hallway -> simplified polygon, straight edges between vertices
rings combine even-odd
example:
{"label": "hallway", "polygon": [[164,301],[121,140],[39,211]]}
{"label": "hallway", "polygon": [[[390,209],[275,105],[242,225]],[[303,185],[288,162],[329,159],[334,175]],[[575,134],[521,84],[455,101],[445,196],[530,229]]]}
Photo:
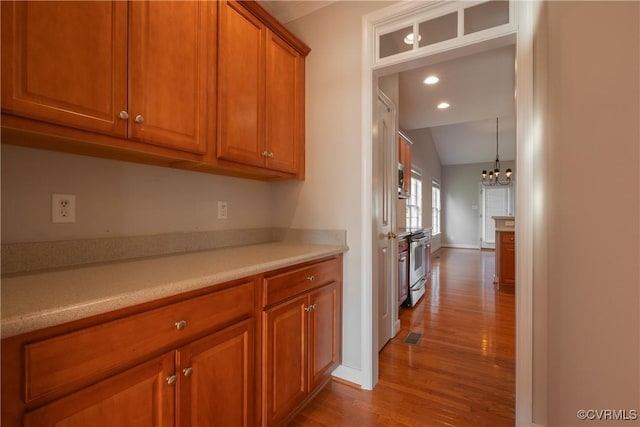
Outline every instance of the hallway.
{"label": "hallway", "polygon": [[[374,391],[364,391],[333,381],[294,419],[291,426],[513,426],[515,417],[515,300],[513,290],[505,289],[498,290],[492,282],[495,262],[494,252],[462,249],[442,249],[434,255],[429,291],[416,307],[400,311],[401,331],[380,352],[380,380]],[[409,332],[424,334],[416,345],[410,345],[403,342]]]}

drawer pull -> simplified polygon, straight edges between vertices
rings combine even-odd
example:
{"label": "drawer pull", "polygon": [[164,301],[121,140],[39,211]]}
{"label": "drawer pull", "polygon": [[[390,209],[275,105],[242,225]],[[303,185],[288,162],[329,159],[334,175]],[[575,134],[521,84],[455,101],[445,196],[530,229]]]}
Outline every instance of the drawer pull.
{"label": "drawer pull", "polygon": [[180,320],[180,321],[175,322],[175,325],[178,330],[183,330],[186,328],[187,324],[188,323],[184,320]]}
{"label": "drawer pull", "polygon": [[307,276],[307,280],[309,281],[313,281],[315,280],[315,276],[313,275],[309,275],[311,276]]}
{"label": "drawer pull", "polygon": [[171,385],[175,383],[177,379],[176,375],[171,375],[167,377],[166,376],[166,381],[168,385]]}
{"label": "drawer pull", "polygon": [[192,375],[193,373],[193,368],[191,367],[187,367],[189,368],[184,368],[183,371],[184,376],[188,377]]}

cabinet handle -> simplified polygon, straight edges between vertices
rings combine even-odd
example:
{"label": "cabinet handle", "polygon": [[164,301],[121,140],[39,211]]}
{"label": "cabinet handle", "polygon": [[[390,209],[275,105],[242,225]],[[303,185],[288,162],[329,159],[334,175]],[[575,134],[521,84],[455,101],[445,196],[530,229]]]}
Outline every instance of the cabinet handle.
{"label": "cabinet handle", "polygon": [[311,305],[313,311],[314,310],[315,310],[317,306],[317,304],[315,303]]}
{"label": "cabinet handle", "polygon": [[186,328],[187,324],[188,323],[184,320],[180,320],[176,322],[175,323],[175,327],[179,330],[183,330]]}
{"label": "cabinet handle", "polygon": [[168,385],[171,385],[175,383],[177,379],[176,375],[171,375],[167,377],[166,376],[166,381]]}
{"label": "cabinet handle", "polygon": [[120,111],[119,116],[119,118],[123,120],[127,120],[129,117],[128,113],[127,112],[123,110],[124,111]]}
{"label": "cabinet handle", "polygon": [[274,154],[273,152],[269,152],[267,155],[268,158],[274,158]]}
{"label": "cabinet handle", "polygon": [[266,151],[264,151],[260,154],[264,157],[269,157],[269,153]]}
{"label": "cabinet handle", "polygon": [[184,368],[182,372],[183,372],[184,376],[190,377],[193,373],[193,368],[189,367],[188,368]]}
{"label": "cabinet handle", "polygon": [[136,122],[134,123],[142,124],[144,121],[144,117],[141,115],[137,115],[134,120]]}
{"label": "cabinet handle", "polygon": [[306,306],[308,307],[304,307],[304,309],[307,313],[311,311],[312,310],[312,306]]}
{"label": "cabinet handle", "polygon": [[309,281],[313,281],[315,280],[315,276],[313,275],[309,275],[311,276],[307,276],[307,280]]}

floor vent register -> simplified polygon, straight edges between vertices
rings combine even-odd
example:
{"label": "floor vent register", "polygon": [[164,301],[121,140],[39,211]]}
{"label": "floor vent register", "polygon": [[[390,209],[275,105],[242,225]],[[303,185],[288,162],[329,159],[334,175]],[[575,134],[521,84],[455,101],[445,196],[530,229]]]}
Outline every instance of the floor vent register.
{"label": "floor vent register", "polygon": [[412,345],[417,345],[422,337],[422,334],[413,332],[409,332],[403,341],[405,344]]}

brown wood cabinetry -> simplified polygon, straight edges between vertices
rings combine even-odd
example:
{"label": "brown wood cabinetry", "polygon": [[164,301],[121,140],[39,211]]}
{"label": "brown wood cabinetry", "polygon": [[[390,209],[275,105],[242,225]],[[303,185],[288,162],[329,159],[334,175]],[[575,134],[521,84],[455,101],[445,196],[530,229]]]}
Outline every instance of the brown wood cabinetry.
{"label": "brown wood cabinetry", "polygon": [[127,309],[127,316],[111,319],[113,313],[2,340],[2,424],[9,427],[26,426],[90,426],[98,425],[175,426],[177,415],[180,426],[254,425],[255,363],[254,339],[255,283],[246,281],[216,286],[204,294],[151,309]]}
{"label": "brown wood cabinetry", "polygon": [[499,262],[499,285],[506,285],[515,286],[515,232],[503,231],[498,233],[500,235],[499,254],[500,261]]}
{"label": "brown wood cabinetry", "polygon": [[[215,59],[216,7],[206,2],[170,2],[166,3],[105,1],[93,2],[40,2],[16,1],[2,3],[2,48],[3,52],[2,109],[8,113],[125,139],[119,143],[132,150],[171,155],[177,158],[194,158],[181,153],[201,154],[206,152],[206,125],[208,121],[207,97],[216,81],[210,77],[208,67]],[[98,137],[89,138],[89,142],[108,145],[116,142]],[[165,147],[170,150],[153,150],[154,146]]]}
{"label": "brown wood cabinetry", "polygon": [[399,157],[398,156],[399,167],[403,172],[403,180],[402,184],[399,188],[399,195],[402,197],[408,197],[411,191],[411,147],[412,143],[407,136],[400,132],[398,137]]}
{"label": "brown wood cabinetry", "polygon": [[[279,271],[265,278],[263,285],[263,327],[264,333],[262,397],[263,407],[263,425],[277,425],[294,415],[296,410],[329,381],[331,372],[340,363],[341,333],[341,291],[342,261],[341,256],[293,269]],[[270,297],[274,292],[278,298]]]}
{"label": "brown wood cabinetry", "polygon": [[407,237],[398,239],[398,305],[400,305],[408,298],[409,286],[409,247]]}
{"label": "brown wood cabinetry", "polygon": [[113,1],[79,2],[52,1],[48,2],[2,1],[2,142],[81,154],[223,174],[262,179],[304,179],[304,58],[310,50],[272,17],[256,2],[204,1],[131,2]]}
{"label": "brown wood cabinetry", "polygon": [[219,39],[219,64],[218,121],[219,125],[217,159],[264,168],[294,175],[300,178],[304,176],[304,56],[279,36],[267,28],[260,19],[239,3],[231,0],[220,2]]}

